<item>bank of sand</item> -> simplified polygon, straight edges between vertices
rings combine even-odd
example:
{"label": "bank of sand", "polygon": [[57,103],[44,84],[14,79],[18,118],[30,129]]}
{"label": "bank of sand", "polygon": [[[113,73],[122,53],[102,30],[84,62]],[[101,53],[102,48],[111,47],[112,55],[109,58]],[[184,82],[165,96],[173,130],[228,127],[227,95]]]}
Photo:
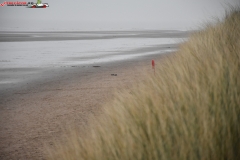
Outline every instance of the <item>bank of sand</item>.
{"label": "bank of sand", "polygon": [[[15,159],[46,159],[45,146],[50,146],[64,135],[66,129],[75,126],[82,128],[87,125],[90,119],[91,115],[97,115],[101,113],[101,106],[112,98],[115,93],[124,88],[130,88],[133,84],[145,77],[144,70],[153,74],[151,66],[151,59],[156,59],[156,66],[164,55],[152,55],[119,62],[105,63],[98,66],[77,66],[69,68],[50,70],[44,73],[47,78],[43,78],[30,83],[6,90],[1,94],[0,111],[0,160]],[[110,74],[117,74],[117,76],[113,76]],[[45,75],[37,75],[40,77]]]}

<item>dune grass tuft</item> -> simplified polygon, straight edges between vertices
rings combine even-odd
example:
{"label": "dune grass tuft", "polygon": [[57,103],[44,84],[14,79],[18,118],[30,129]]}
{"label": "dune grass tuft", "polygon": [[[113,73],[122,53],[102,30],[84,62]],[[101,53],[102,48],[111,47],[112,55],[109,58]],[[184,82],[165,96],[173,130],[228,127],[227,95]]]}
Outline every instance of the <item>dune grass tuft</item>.
{"label": "dune grass tuft", "polygon": [[138,87],[133,90],[124,92],[116,96],[114,100],[105,107],[105,111],[103,115],[97,118],[96,122],[89,131],[86,136],[82,137],[75,136],[60,150],[51,153],[51,159],[64,159],[69,160],[82,159],[86,160],[90,159],[103,160],[113,159],[132,160],[158,159],[171,160],[191,160],[195,159],[204,160],[213,160],[240,159],[240,52],[240,11],[236,10],[227,14],[224,20],[206,28],[191,35],[188,41],[181,45],[179,50],[175,54],[168,57],[158,65],[155,76],[148,79]]}

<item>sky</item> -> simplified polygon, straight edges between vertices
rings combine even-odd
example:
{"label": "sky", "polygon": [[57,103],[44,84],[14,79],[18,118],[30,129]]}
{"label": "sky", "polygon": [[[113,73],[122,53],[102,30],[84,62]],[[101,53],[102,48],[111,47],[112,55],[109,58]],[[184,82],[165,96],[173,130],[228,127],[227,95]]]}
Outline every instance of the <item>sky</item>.
{"label": "sky", "polygon": [[[50,7],[43,9],[32,9],[21,6],[8,6],[0,7],[0,30],[29,30],[33,31],[38,30],[114,30],[136,30],[159,29],[180,29],[184,30],[189,29],[194,29],[204,22],[210,21],[217,17],[219,18],[223,17],[226,8],[230,5],[235,6],[240,4],[240,0],[65,0],[42,0],[43,3],[48,3]],[[6,0],[0,0],[1,4]],[[17,2],[13,0],[7,2]],[[25,0],[17,0],[22,2]]]}

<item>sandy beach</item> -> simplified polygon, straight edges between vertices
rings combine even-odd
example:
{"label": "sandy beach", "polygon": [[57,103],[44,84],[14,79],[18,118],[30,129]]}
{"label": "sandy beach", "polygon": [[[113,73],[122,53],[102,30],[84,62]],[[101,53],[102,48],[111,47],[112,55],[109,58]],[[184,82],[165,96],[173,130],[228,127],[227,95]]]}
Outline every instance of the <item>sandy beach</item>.
{"label": "sandy beach", "polygon": [[[82,128],[88,125],[90,115],[97,115],[101,113],[101,106],[110,100],[114,94],[122,89],[131,88],[132,85],[144,78],[143,70],[151,73],[153,71],[151,67],[151,60],[155,59],[157,65],[165,54],[159,51],[168,48],[177,49],[178,44],[160,44],[149,47],[136,46],[136,48],[117,52],[119,55],[130,54],[138,54],[142,52],[143,55],[131,58],[125,58],[120,61],[100,61],[97,63],[75,64],[75,63],[54,67],[44,67],[14,68],[4,67],[0,69],[0,74],[2,82],[0,86],[0,159],[46,159],[46,150],[45,146],[50,146],[62,136],[64,132],[64,128],[76,126]],[[27,39],[30,41],[44,41],[60,39],[57,36],[53,37],[38,37]],[[1,42],[17,41],[16,38],[8,38],[4,41],[1,37]],[[160,54],[148,54],[144,55],[148,50],[162,53]],[[188,33],[181,33],[181,38],[187,38]],[[180,33],[174,35],[171,33],[170,37],[179,37]],[[145,38],[147,33],[143,32],[137,36],[141,35]],[[59,40],[61,40],[72,39],[67,36]],[[161,33],[162,37],[167,37],[166,33]],[[75,40],[81,40],[81,36],[78,36]],[[127,35],[119,35],[118,39]],[[92,36],[87,38],[96,38],[96,35]],[[14,82],[14,79],[20,79],[20,81]],[[70,58],[74,62],[77,60],[74,58]],[[23,41],[27,40],[23,37]],[[149,33],[147,36],[149,39]],[[104,35],[102,38],[105,39]]]}

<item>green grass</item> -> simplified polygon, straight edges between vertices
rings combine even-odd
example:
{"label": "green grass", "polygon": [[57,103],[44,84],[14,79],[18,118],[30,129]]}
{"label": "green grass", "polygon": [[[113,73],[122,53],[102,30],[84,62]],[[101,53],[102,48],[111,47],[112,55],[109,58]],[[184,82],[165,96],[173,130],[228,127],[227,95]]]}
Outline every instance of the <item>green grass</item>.
{"label": "green grass", "polygon": [[177,160],[195,159],[210,160],[240,159],[240,63],[240,11],[236,10],[227,14],[224,20],[214,25],[209,25],[203,30],[195,33],[191,35],[188,41],[181,45],[179,50],[175,54],[168,57],[158,65],[156,72],[156,76],[146,79],[141,85],[130,91],[125,91],[117,95],[113,101],[106,105],[104,114],[97,118],[94,124],[90,126],[87,135],[83,137],[77,135],[70,137],[68,142],[58,150],[50,153],[50,159],[64,159],[69,160],[82,159],[86,160],[88,159],[105,160],[112,159],[133,160],[137,159],[142,160],[150,159]]}

